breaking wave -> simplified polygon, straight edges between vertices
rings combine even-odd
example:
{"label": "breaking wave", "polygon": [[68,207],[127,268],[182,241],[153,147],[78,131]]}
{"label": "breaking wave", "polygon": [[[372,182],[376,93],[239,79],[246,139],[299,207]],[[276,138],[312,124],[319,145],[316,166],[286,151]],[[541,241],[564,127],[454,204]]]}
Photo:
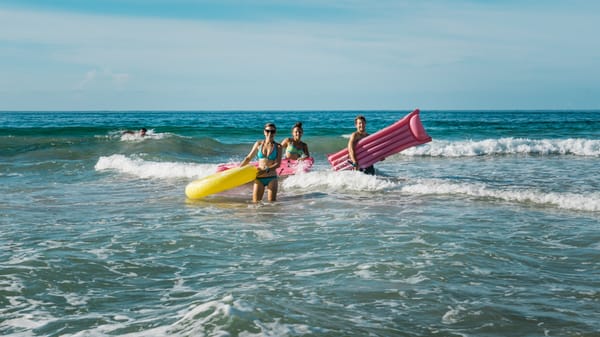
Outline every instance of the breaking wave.
{"label": "breaking wave", "polygon": [[427,144],[405,150],[400,154],[410,156],[453,157],[463,157],[505,155],[521,154],[522,155],[564,155],[587,156],[600,156],[600,140],[583,139],[579,138],[573,139],[545,139],[537,140],[522,138],[502,138],[498,139],[489,139],[477,141],[470,140],[466,141],[443,141],[435,140]]}

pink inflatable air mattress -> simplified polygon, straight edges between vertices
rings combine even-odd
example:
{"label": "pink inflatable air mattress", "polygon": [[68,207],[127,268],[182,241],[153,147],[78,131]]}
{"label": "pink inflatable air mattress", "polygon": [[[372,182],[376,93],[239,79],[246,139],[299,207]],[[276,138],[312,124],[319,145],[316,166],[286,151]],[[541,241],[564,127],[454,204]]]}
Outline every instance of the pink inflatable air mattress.
{"label": "pink inflatable air mattress", "polygon": [[[308,172],[311,168],[315,160],[311,157],[309,157],[302,160],[282,159],[280,167],[277,170],[277,174],[280,176],[284,176],[291,175],[302,172]],[[233,168],[238,167],[240,163],[232,163],[228,164],[220,164],[217,168],[217,172],[219,172]],[[251,162],[252,165],[258,167],[258,162]]]}
{"label": "pink inflatable air mattress", "polygon": [[[366,137],[358,141],[356,148],[356,156],[361,169],[367,168],[375,163],[410,147],[429,142],[432,140],[425,130],[419,117],[419,109],[416,109],[397,122]],[[335,171],[352,169],[352,165],[348,162],[349,158],[347,148],[336,153],[328,155],[328,160]]]}

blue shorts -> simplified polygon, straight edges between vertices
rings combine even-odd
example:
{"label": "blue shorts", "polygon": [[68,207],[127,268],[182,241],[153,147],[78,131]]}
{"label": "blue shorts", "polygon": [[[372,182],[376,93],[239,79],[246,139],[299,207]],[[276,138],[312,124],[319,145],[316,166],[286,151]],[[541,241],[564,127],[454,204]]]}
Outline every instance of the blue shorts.
{"label": "blue shorts", "polygon": [[272,180],[275,180],[279,177],[277,176],[269,176],[271,177],[266,177],[256,178],[256,180],[260,182],[263,186],[267,186]]}

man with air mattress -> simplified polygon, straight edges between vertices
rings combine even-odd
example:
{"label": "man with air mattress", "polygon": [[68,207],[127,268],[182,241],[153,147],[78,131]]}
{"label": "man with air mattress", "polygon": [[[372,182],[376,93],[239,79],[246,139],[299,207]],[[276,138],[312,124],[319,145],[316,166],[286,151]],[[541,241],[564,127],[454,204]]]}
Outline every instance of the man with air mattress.
{"label": "man with air mattress", "polygon": [[367,174],[374,175],[375,171],[373,164],[365,168],[360,168],[358,160],[356,154],[356,145],[359,140],[369,135],[366,131],[366,119],[363,115],[358,115],[355,120],[356,131],[351,134],[348,144],[348,150],[349,162],[352,166],[352,170],[359,170]]}

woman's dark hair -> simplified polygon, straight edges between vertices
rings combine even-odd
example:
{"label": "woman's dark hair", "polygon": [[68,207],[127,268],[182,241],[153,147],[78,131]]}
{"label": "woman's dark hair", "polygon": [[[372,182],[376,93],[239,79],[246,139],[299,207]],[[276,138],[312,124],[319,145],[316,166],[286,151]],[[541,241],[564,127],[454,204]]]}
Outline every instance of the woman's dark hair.
{"label": "woman's dark hair", "polygon": [[296,122],[292,129],[293,131],[296,128],[300,128],[298,129],[303,130],[302,126],[302,122]]}

